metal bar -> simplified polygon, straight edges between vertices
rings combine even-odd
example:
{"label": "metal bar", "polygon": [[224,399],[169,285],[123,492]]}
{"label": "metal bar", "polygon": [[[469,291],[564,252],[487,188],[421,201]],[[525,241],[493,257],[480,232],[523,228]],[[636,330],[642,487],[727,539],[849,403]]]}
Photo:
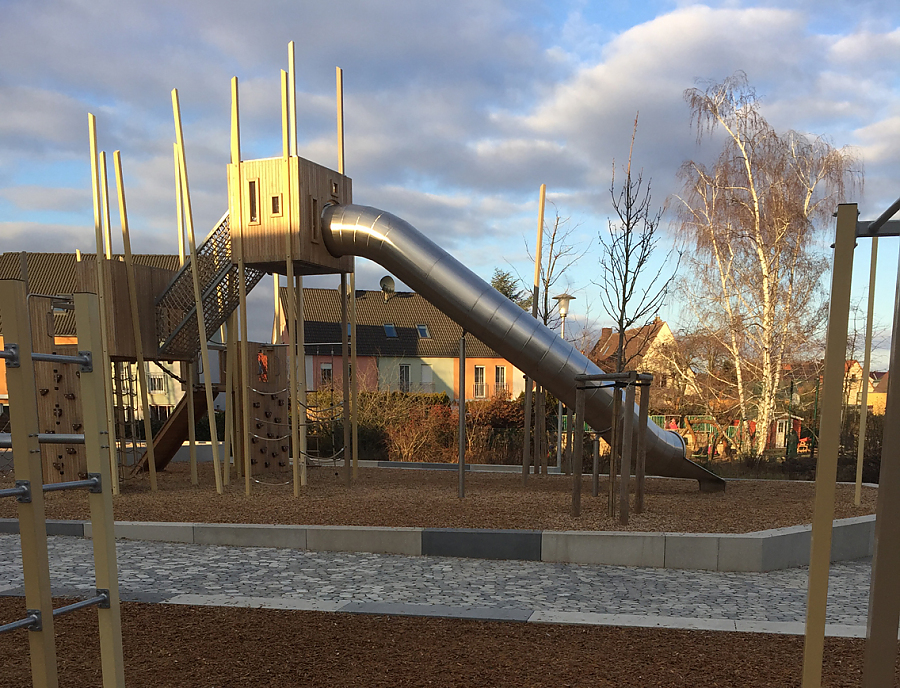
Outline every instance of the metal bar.
{"label": "metal bar", "polygon": [[802,688],[818,688],[821,684],[826,618],[826,608],[836,485],[836,476],[841,427],[842,399],[855,237],[854,232],[857,216],[857,204],[842,204],[838,206],[826,342],[826,352],[822,400],[821,434],[819,440],[820,449],[816,471],[816,483],[811,545],[802,684]]}
{"label": "metal bar", "polygon": [[53,609],[53,617],[61,616],[87,607],[97,605],[104,607],[109,605],[110,596],[108,590],[97,590],[98,594],[94,597],[90,598],[68,605]]}
{"label": "metal bar", "polygon": [[[84,434],[76,434],[38,433],[38,440],[39,444],[84,444]],[[0,448],[7,449],[13,448],[12,441],[10,433],[0,433]]]}
{"label": "metal bar", "polygon": [[900,220],[891,220],[875,226],[875,222],[863,221],[857,223],[856,236],[860,238],[892,236],[900,236]]}
{"label": "metal bar", "polygon": [[624,381],[651,382],[653,378],[652,374],[648,373],[643,373],[624,372],[620,373],[598,374],[587,374],[574,376],[575,382],[608,381]]}
{"label": "metal bar", "polygon": [[79,355],[69,355],[46,353],[33,353],[31,357],[33,361],[49,362],[53,362],[65,364],[76,364],[84,367],[92,367],[92,357],[90,352],[80,352]]}
{"label": "metal bar", "polygon": [[900,198],[897,198],[877,219],[869,223],[869,229],[874,232],[881,228],[892,217],[900,210]]}
{"label": "metal bar", "polygon": [[27,481],[17,481],[17,486],[13,488],[0,489],[0,498],[5,497],[16,497],[18,498],[30,496],[30,483]]}
{"label": "metal bar", "polygon": [[32,630],[41,630],[32,627],[41,625],[41,616],[39,610],[30,610],[32,612],[22,619],[0,626],[0,634],[13,631],[18,629],[25,628]]}
{"label": "metal bar", "polygon": [[85,480],[71,481],[58,483],[44,484],[42,488],[44,492],[51,492],[68,490],[72,489],[89,488],[90,492],[98,493],[102,491],[102,483],[100,474],[91,473],[89,478]]}

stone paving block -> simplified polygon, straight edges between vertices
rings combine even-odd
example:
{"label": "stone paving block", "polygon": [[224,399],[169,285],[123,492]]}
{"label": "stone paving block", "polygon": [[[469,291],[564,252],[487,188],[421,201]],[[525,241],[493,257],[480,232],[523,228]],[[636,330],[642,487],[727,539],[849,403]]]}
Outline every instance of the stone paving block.
{"label": "stone paving block", "polygon": [[563,562],[583,564],[600,564],[624,566],[663,567],[665,563],[665,539],[663,534],[639,533],[612,533],[581,531],[544,531],[542,535],[541,550],[541,560],[549,562]]}
{"label": "stone paving block", "polygon": [[84,537],[84,533],[85,521],[53,520],[46,520],[47,535],[71,536],[78,537]]}
{"label": "stone paving block", "polygon": [[665,538],[665,568],[714,571],[718,569],[719,536],[710,534],[676,533],[666,533]]}
{"label": "stone paving block", "polygon": [[843,561],[872,556],[874,551],[874,539],[875,519],[874,515],[836,520],[833,527],[831,561]]}
{"label": "stone paving block", "polygon": [[762,571],[764,538],[749,534],[724,534],[719,536],[718,571],[747,572],[755,572]]}
{"label": "stone paving block", "polygon": [[425,528],[422,533],[422,554],[428,556],[442,556],[468,558],[541,561],[541,531],[469,529],[439,529]]}
{"label": "stone paving block", "polygon": [[281,597],[277,598],[231,595],[217,595],[183,594],[168,598],[164,603],[181,605],[277,609],[308,611],[325,611],[332,612],[337,611],[346,603],[323,600],[313,600]]}
{"label": "stone paving block", "polygon": [[418,555],[422,555],[422,528],[392,528],[341,526],[306,526],[306,548],[313,551],[339,551]]}
{"label": "stone paving block", "polygon": [[2,518],[0,521],[0,534],[19,534],[19,524],[18,519],[10,518]]}
{"label": "stone paving block", "polygon": [[503,621],[528,621],[533,614],[532,610],[502,607],[472,607],[435,604],[381,603],[366,603],[350,602],[338,610],[344,612],[384,615],[416,616]]}
{"label": "stone paving block", "polygon": [[248,524],[194,524],[194,543],[199,544],[282,548],[295,549],[307,549],[306,526],[282,525]]}
{"label": "stone paving block", "polygon": [[[117,539],[157,541],[186,543],[190,544],[194,542],[194,536],[193,532],[195,524],[191,523],[165,522],[142,522],[116,521],[115,526],[115,535]],[[89,521],[84,523],[84,537],[92,538],[92,526]]]}
{"label": "stone paving block", "polygon": [[763,531],[765,535],[762,553],[762,571],[772,571],[809,565],[811,538],[811,528],[807,526],[798,526],[767,531]]}

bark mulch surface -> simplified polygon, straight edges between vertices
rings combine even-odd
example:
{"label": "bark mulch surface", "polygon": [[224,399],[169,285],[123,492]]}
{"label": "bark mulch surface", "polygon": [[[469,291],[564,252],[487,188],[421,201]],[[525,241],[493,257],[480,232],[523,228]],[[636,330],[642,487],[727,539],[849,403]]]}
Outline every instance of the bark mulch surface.
{"label": "bark mulch surface", "polygon": [[[569,626],[271,610],[122,603],[126,684],[143,687],[233,687],[358,686],[373,687],[416,686],[615,686],[619,688],[736,686],[740,688],[801,686],[803,637],[680,630]],[[61,688],[101,687],[96,612],[86,609],[55,619]],[[864,640],[826,639],[823,686],[847,687],[860,685]],[[0,635],[0,655],[3,659],[0,688],[31,685],[27,631]],[[0,619],[11,620],[24,615],[23,598],[0,598]]]}
{"label": "bark mulch surface", "polygon": [[[296,500],[288,474],[259,476],[250,496],[245,496],[243,479],[233,478],[224,495],[216,495],[211,464],[200,464],[200,487],[191,486],[188,464],[172,464],[158,475],[159,491],[151,494],[148,477],[142,476],[123,482],[122,493],[113,499],[116,520],[189,522],[480,528],[559,530],[625,530],[642,532],[706,532],[739,533],[811,523],[815,484],[791,481],[730,481],[724,493],[700,493],[695,480],[647,479],[645,513],[632,515],[627,528],[606,516],[607,480],[601,481],[599,498],[591,498],[590,476],[584,477],[581,518],[570,517],[572,477],[560,476],[532,476],[523,488],[520,474],[467,473],[465,500],[457,499],[457,471],[362,468],[351,490],[345,488],[342,469],[310,468],[309,485]],[[72,491],[45,494],[46,516],[52,519],[89,519],[86,493]],[[853,506],[853,485],[837,485],[835,519],[874,513],[877,490],[864,487],[861,507]],[[0,501],[0,517],[16,517],[14,500]],[[0,487],[13,486],[12,475],[0,476]]]}

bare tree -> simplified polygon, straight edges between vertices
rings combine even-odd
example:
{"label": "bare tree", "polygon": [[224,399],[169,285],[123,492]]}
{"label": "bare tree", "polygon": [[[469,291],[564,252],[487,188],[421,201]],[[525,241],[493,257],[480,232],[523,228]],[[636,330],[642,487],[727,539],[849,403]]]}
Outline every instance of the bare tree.
{"label": "bare tree", "polygon": [[692,279],[684,281],[686,302],[700,326],[726,350],[733,364],[735,394],[742,422],[755,417],[758,432],[752,449],[759,453],[765,448],[784,363],[815,329],[823,313],[821,279],[828,266],[827,258],[815,248],[814,238],[846,191],[863,177],[854,154],[848,148],[836,149],[822,138],[811,139],[795,132],[777,133],[761,115],[758,98],[741,71],[720,83],[707,83],[703,89],[688,89],[685,94],[699,138],[719,130],[724,133],[724,147],[712,168],[690,160],[680,170],[685,192],[679,199],[682,236],[693,246],[688,259]]}
{"label": "bare tree", "polygon": [[[633,154],[638,124],[638,113],[635,118],[627,165],[624,169],[625,178],[619,188],[616,183],[616,164],[613,160],[610,195],[616,219],[609,221],[609,231],[598,233],[601,246],[599,281],[594,282],[600,289],[600,299],[606,313],[615,323],[618,339],[616,358],[616,372],[622,372],[628,363],[641,353],[652,332],[649,326],[653,323],[668,294],[680,261],[678,253],[674,268],[669,272],[670,258],[677,253],[673,248],[655,272],[650,260],[659,243],[658,231],[664,208],[654,208],[651,201],[651,179],[643,179],[643,170],[633,174],[632,169]],[[630,341],[644,338],[630,355],[625,355]]]}

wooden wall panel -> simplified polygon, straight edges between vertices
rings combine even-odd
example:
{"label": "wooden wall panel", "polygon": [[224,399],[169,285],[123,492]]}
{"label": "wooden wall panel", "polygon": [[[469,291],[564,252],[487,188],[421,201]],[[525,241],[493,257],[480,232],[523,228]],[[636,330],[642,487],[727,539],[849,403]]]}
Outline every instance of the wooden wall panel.
{"label": "wooden wall panel", "polygon": [[[34,365],[39,425],[39,431],[43,433],[83,433],[83,420],[81,408],[79,370],[77,365],[38,362]],[[86,463],[83,445],[54,445],[42,444],[41,449],[43,477],[45,484],[76,480],[86,478]],[[52,299],[33,296],[28,299],[32,327],[33,347],[34,352],[73,355],[78,353],[78,345],[55,345],[54,339]]]}
{"label": "wooden wall panel", "polygon": [[249,342],[250,362],[250,406],[249,413],[251,440],[251,457],[254,473],[290,473],[290,424],[288,400],[288,380],[287,347],[283,345],[272,345]]}

